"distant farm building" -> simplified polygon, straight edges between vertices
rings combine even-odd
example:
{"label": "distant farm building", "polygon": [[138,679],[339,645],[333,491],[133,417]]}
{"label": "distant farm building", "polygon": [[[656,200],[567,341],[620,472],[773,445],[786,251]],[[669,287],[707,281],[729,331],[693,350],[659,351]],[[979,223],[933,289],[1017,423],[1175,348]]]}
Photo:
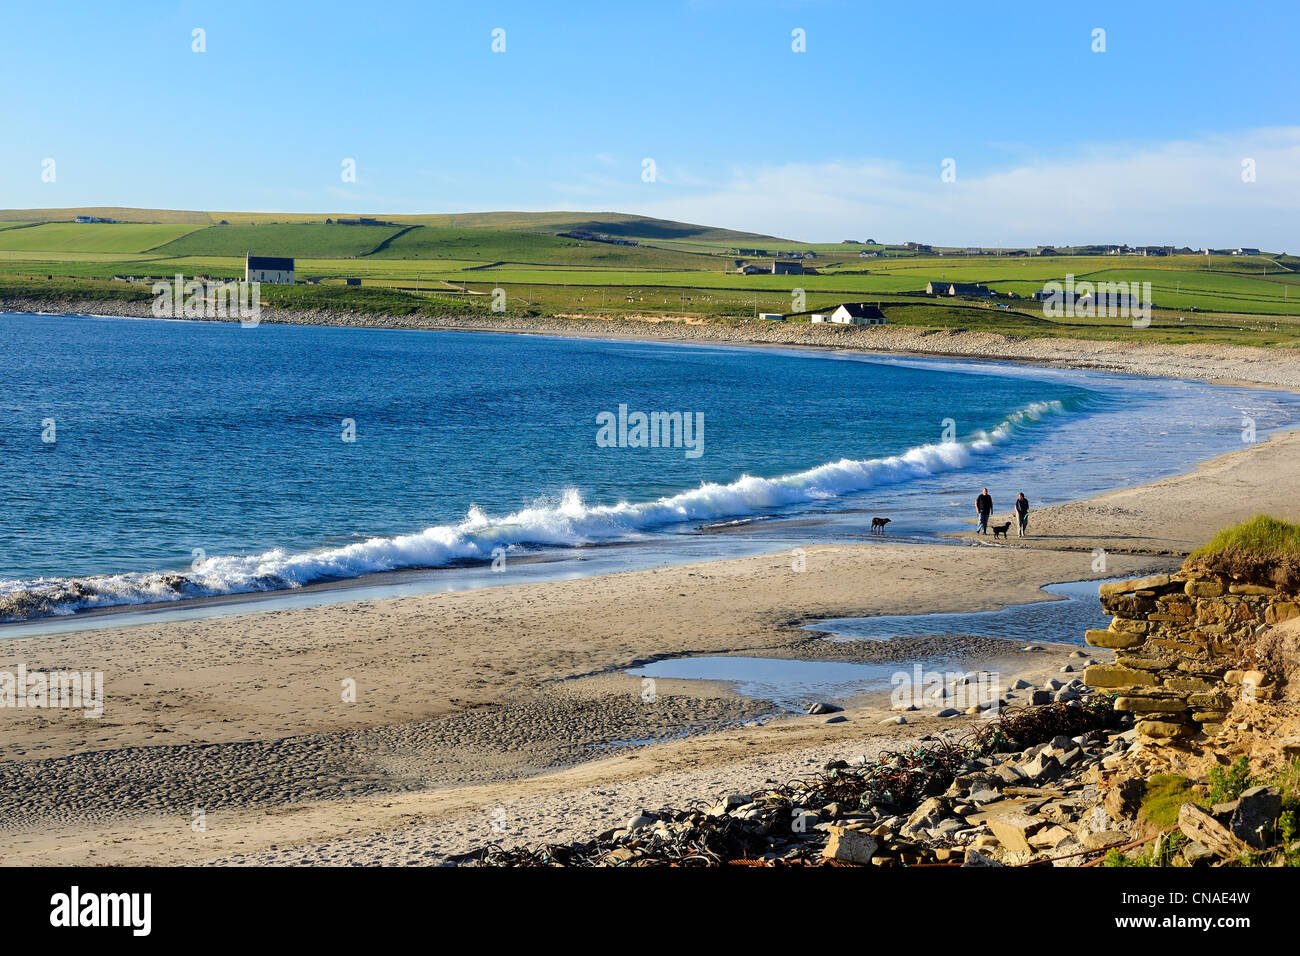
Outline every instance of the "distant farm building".
{"label": "distant farm building", "polygon": [[1242,247],[1235,250],[1234,255],[1259,255],[1261,251],[1257,248],[1249,247]]}
{"label": "distant farm building", "polygon": [[771,269],[771,273],[775,275],[798,275],[804,273],[804,267],[802,261],[792,260],[775,260],[772,264]]}
{"label": "distant farm building", "polygon": [[762,320],[773,321],[784,321],[784,315],[781,313],[760,312],[757,317]]}
{"label": "distant farm building", "polygon": [[908,241],[903,244],[904,248],[908,250],[927,253],[932,252],[932,245],[916,242]]}
{"label": "distant farm building", "polygon": [[738,266],[736,271],[740,274],[744,275],[767,274],[771,271],[766,267],[746,263]]}
{"label": "distant farm building", "polygon": [[1103,310],[1123,314],[1149,307],[1152,303],[1144,301],[1140,296],[1110,288],[1103,283],[1101,288],[1079,294],[1075,289],[1041,289],[1033,292],[1033,299],[1040,302],[1053,303],[1059,306],[1100,314]]}
{"label": "distant farm building", "polygon": [[360,278],[350,277],[345,279],[345,286],[361,286],[362,282]]}
{"label": "distant farm building", "polygon": [[995,293],[987,286],[980,284],[937,282],[932,281],[926,285],[926,294],[944,296],[985,297],[990,297]]}
{"label": "distant farm building", "polygon": [[849,325],[886,325],[886,320],[884,314],[879,308],[862,303],[841,304],[829,316],[829,323]]}
{"label": "distant farm building", "polygon": [[1150,305],[1141,300],[1141,296],[1136,296],[1126,292],[1102,288],[1079,296],[1075,300],[1077,308],[1099,314],[1103,311],[1126,315],[1131,311],[1139,310]]}
{"label": "distant farm building", "polygon": [[108,218],[84,215],[79,215],[75,217],[75,223],[114,223],[115,220]]}
{"label": "distant farm building", "polygon": [[256,256],[249,254],[246,258],[246,267],[245,280],[274,284],[293,284],[295,280],[295,266],[293,258]]}

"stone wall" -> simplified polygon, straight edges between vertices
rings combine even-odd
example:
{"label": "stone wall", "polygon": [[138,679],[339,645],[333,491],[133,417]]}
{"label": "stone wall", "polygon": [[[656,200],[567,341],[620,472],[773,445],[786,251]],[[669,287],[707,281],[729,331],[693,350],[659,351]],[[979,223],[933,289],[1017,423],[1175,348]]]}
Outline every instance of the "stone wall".
{"label": "stone wall", "polygon": [[1255,655],[1255,640],[1267,627],[1300,616],[1300,599],[1271,587],[1235,580],[1232,576],[1185,568],[1181,572],[1101,585],[1100,596],[1104,609],[1114,616],[1108,630],[1087,630],[1085,640],[1094,647],[1113,649],[1117,655],[1114,665],[1092,665],[1085,670],[1084,681],[1095,689],[1120,694],[1115,707],[1135,714],[1138,732],[1153,738],[1175,739],[1219,732],[1234,703],[1243,696],[1264,701],[1278,696],[1279,675]]}

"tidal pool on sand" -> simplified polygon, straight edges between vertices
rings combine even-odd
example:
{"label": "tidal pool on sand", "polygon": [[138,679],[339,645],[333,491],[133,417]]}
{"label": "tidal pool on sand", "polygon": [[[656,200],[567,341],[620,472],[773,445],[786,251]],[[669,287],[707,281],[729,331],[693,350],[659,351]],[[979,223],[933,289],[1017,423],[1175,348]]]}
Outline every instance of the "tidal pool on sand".
{"label": "tidal pool on sand", "polygon": [[832,641],[887,640],[895,637],[951,634],[1002,639],[1020,642],[1035,641],[1082,644],[1084,632],[1089,629],[1107,629],[1110,619],[1101,607],[1097,589],[1103,580],[1089,580],[1046,585],[1042,590],[1065,599],[1014,605],[995,610],[963,613],[938,613],[907,615],[884,615],[862,618],[831,619],[806,626],[811,630],[829,632]]}
{"label": "tidal pool on sand", "polygon": [[657,661],[626,671],[633,676],[666,679],[671,678],[709,680],[731,683],[737,692],[752,698],[770,700],[789,710],[803,710],[811,701],[844,699],[868,692],[890,688],[892,675],[904,668],[897,662],[870,664],[850,662],[719,656],[715,657],[685,657]]}

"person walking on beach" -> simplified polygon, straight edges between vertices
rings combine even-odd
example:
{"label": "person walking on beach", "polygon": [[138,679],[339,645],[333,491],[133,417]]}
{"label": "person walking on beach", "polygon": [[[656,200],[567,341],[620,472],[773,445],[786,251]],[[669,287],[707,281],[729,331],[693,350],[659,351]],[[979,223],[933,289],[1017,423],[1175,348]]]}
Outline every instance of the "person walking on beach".
{"label": "person walking on beach", "polygon": [[993,509],[993,502],[987,488],[983,488],[982,492],[976,499],[975,504],[979,520],[978,533],[983,534],[987,534],[989,518]]}
{"label": "person walking on beach", "polygon": [[1023,492],[1020,492],[1015,502],[1014,508],[1018,521],[1018,537],[1026,537],[1029,508],[1029,503]]}

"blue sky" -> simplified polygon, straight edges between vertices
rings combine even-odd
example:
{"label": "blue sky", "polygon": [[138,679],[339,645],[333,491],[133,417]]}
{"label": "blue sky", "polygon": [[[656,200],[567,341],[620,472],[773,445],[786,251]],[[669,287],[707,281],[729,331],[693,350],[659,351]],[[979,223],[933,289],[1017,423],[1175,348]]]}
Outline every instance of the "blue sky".
{"label": "blue sky", "polygon": [[[914,3],[789,2],[523,3],[13,2],[9,0],[0,37],[5,147],[0,153],[0,207],[118,205],[231,210],[403,213],[509,209],[613,210],[651,214],[810,240],[870,238],[984,245],[1105,241],[1247,244],[1297,252],[1295,216],[1300,209],[1300,5],[1293,3]],[[341,180],[342,160],[356,159],[356,183]],[[495,28],[505,29],[505,53],[491,51]],[[55,159],[55,181],[41,181],[43,160]],[[205,31],[206,53],[192,52],[195,28]],[[1092,52],[1096,28],[1105,29],[1105,53]],[[806,35],[806,53],[791,50],[796,28]],[[1243,182],[1242,162],[1254,159],[1254,182]],[[645,159],[655,160],[654,182],[641,178]],[[946,159],[954,160],[955,182],[940,177]]]}

